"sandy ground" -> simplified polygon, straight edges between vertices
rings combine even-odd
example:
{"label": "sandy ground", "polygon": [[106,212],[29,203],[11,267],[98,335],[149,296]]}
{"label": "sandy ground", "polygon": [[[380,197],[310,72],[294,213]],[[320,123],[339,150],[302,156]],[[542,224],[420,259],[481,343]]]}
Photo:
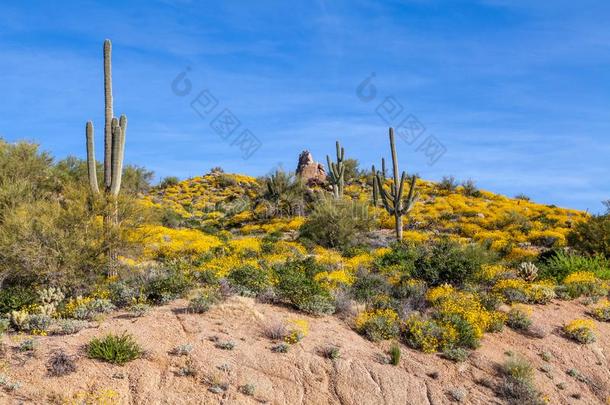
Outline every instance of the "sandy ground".
{"label": "sandy ground", "polygon": [[[34,353],[22,353],[15,349],[26,336],[13,335],[5,336],[0,372],[13,381],[21,381],[21,387],[12,392],[0,391],[0,404],[25,404],[68,403],[76,396],[112,389],[118,394],[116,403],[125,404],[405,404],[441,404],[456,403],[449,391],[458,390],[465,395],[462,404],[503,404],[493,390],[500,381],[497,368],[505,359],[508,350],[528,358],[536,371],[536,385],[547,397],[550,404],[604,404],[609,396],[610,376],[607,352],[610,347],[610,324],[598,323],[597,342],[584,346],[567,340],[558,330],[566,321],[585,316],[586,306],[575,302],[558,302],[534,308],[534,323],[545,334],[543,338],[522,335],[506,328],[501,333],[486,335],[482,345],[466,363],[455,364],[436,355],[424,354],[402,346],[402,358],[398,367],[381,362],[389,343],[371,343],[352,331],[346,323],[334,317],[308,317],[283,307],[257,303],[253,299],[234,297],[204,314],[189,314],[182,312],[187,303],[181,300],[156,308],[144,317],[134,319],[120,312],[108,316],[96,327],[83,330],[75,335],[38,337]],[[124,331],[131,333],[147,352],[144,357],[120,367],[88,359],[83,347],[91,338]],[[310,334],[284,354],[271,352],[274,342],[263,336],[263,326],[272,320],[308,319],[310,326]],[[52,377],[47,374],[46,365],[49,355],[57,348],[77,357],[77,372],[64,377]],[[187,362],[187,356],[174,356],[169,353],[174,347],[188,343],[193,346],[191,357],[196,376],[180,376],[179,371]],[[330,344],[340,346],[341,358],[334,360],[326,359],[319,354],[319,349]],[[215,339],[235,342],[233,351],[215,348]],[[574,367],[586,377],[580,382],[565,372]],[[243,394],[238,387],[251,383],[256,388],[251,396]],[[213,384],[227,384],[227,390],[220,393],[209,391]],[[541,352],[549,352],[552,358],[547,362],[541,358]]]}

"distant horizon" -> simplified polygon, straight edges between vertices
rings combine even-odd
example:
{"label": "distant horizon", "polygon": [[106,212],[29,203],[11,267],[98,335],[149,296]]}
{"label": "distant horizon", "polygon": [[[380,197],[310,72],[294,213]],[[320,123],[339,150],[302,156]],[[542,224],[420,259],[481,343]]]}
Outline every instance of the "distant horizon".
{"label": "distant horizon", "polygon": [[[391,125],[396,128],[400,169],[419,174],[425,180],[438,181],[444,176],[453,176],[460,181],[471,179],[482,189],[511,197],[523,193],[538,203],[601,213],[610,194],[607,158],[610,154],[610,29],[603,17],[610,12],[610,4],[558,2],[534,4],[519,0],[433,1],[279,2],[203,4],[186,0],[161,0],[146,2],[63,2],[59,6],[36,0],[3,6],[0,15],[0,74],[3,78],[0,137],[9,142],[24,140],[35,142],[59,160],[71,155],[85,158],[85,121],[94,120],[97,158],[102,158],[103,113],[102,42],[107,37],[113,42],[114,115],[127,114],[126,164],[140,165],[155,172],[157,179],[172,175],[183,179],[203,174],[217,165],[230,172],[260,177],[278,166],[294,172],[299,152],[306,149],[325,167],[326,154],[333,156],[335,139],[344,144],[347,158],[357,159],[364,170],[390,156],[386,130]],[[230,115],[240,123],[230,134],[221,132],[218,116]],[[248,139],[260,141],[260,148],[245,151]]]}

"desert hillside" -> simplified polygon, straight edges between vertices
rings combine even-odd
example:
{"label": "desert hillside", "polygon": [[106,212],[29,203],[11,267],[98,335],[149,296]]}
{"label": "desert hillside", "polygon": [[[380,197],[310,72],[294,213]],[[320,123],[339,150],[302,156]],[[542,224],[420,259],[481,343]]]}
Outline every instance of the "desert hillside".
{"label": "desert hillside", "polygon": [[[585,316],[586,307],[579,303],[555,302],[535,309],[532,317],[537,327],[536,335],[506,331],[485,336],[481,346],[464,361],[458,364],[437,355],[421,353],[403,346],[401,358],[396,366],[389,364],[388,342],[374,343],[361,337],[345,322],[331,316],[311,317],[284,307],[259,303],[250,298],[233,297],[203,315],[186,313],[188,302],[182,299],[157,308],[139,319],[119,310],[94,326],[67,337],[55,336],[39,337],[33,351],[20,351],[19,347],[27,337],[18,335],[5,338],[4,365],[12,369],[9,379],[21,381],[21,387],[13,393],[1,393],[2,403],[78,403],[217,404],[226,403],[313,404],[440,404],[459,402],[473,404],[504,403],[497,397],[503,386],[498,369],[513,355],[522,356],[535,370],[535,384],[545,393],[544,401],[555,404],[583,404],[604,403],[609,394],[610,373],[606,356],[609,345],[610,325],[600,325],[600,339],[587,347],[566,340],[559,332],[566,317]],[[84,347],[91,338],[108,333],[131,333],[146,351],[143,357],[124,366],[101,363],[87,358]],[[291,325],[293,321],[307,322],[308,333],[285,353],[273,352],[279,341],[268,337],[266,330],[280,323]],[[48,378],[45,359],[58,349],[77,357],[78,371],[67,376]],[[327,358],[330,346],[338,350],[337,358]],[[247,386],[252,386],[252,392],[243,393]]]}
{"label": "desert hillside", "polygon": [[[28,144],[3,145],[10,164],[11,153],[26,151],[60,182],[47,186],[48,176],[27,179],[45,191],[42,202],[31,201],[23,191],[16,209],[7,211],[1,227],[6,261],[13,264],[0,293],[3,367],[0,376],[3,403],[106,404],[221,403],[320,404],[439,404],[455,402],[475,404],[605,403],[610,398],[607,354],[610,311],[607,259],[592,235],[608,218],[531,202],[526,197],[510,198],[477,189],[472,181],[459,185],[449,178],[437,183],[416,179],[409,185],[419,191],[412,208],[403,218],[401,240],[397,241],[396,219],[378,194],[380,182],[390,198],[393,181],[354,169],[338,195],[316,162],[314,177],[280,172],[260,178],[225,173],[218,167],[206,175],[181,181],[169,177],[155,187],[142,187],[146,173],[140,168],[127,167],[126,195],[117,200],[118,232],[105,235],[104,207],[82,191],[82,161],[71,160],[52,163]],[[108,256],[101,254],[108,239],[117,253],[114,275],[107,275]],[[24,211],[39,209],[39,217],[23,217]],[[55,237],[62,245],[48,244]]]}

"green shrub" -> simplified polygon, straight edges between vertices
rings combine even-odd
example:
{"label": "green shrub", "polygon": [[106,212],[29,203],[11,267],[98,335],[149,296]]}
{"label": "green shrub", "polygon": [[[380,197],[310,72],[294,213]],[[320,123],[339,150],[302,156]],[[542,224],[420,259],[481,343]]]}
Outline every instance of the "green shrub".
{"label": "green shrub", "polygon": [[[592,256],[601,255],[610,260],[610,214],[605,215],[599,215],[590,217],[587,221],[577,223],[574,228],[567,236],[567,240],[569,245],[583,253]],[[610,278],[610,274],[606,273],[606,278]]]}
{"label": "green shrub", "polygon": [[356,275],[356,279],[351,288],[351,294],[357,301],[366,303],[371,302],[373,298],[381,294],[387,295],[390,291],[391,287],[386,277],[379,274],[369,272],[365,270],[359,270]]}
{"label": "green shrub", "polygon": [[54,323],[51,330],[53,334],[62,335],[69,335],[77,333],[88,326],[88,322],[82,320],[70,319],[57,319]]}
{"label": "green shrub", "polygon": [[398,336],[400,331],[399,320],[397,313],[391,309],[375,309],[361,312],[355,319],[355,326],[357,331],[371,341],[379,341],[394,338]]}
{"label": "green shrub", "polygon": [[414,277],[424,280],[428,285],[433,286],[444,284],[451,284],[455,286],[460,286],[468,281],[472,280],[481,269],[481,265],[485,263],[490,258],[487,252],[477,245],[472,245],[465,247],[456,242],[451,241],[447,239],[442,239],[421,248],[415,263],[415,268],[413,274]]}
{"label": "green shrub", "polygon": [[115,307],[110,300],[97,298],[90,301],[85,302],[77,306],[72,313],[72,317],[76,319],[83,320],[92,320],[99,315],[109,313],[115,309]]}
{"label": "green shrub", "polygon": [[170,270],[166,270],[155,274],[146,282],[144,289],[145,295],[147,300],[153,303],[160,304],[166,303],[182,296],[192,287],[192,281],[190,277],[182,271]]}
{"label": "green shrub", "polygon": [[407,277],[412,274],[415,268],[415,262],[418,257],[418,250],[415,245],[408,243],[395,243],[391,246],[391,250],[387,252],[375,259],[374,264],[375,268],[381,272],[385,270],[393,270],[398,271],[402,274]]}
{"label": "green shrub", "polygon": [[256,296],[267,290],[271,285],[270,276],[267,270],[250,265],[245,265],[234,269],[229,273],[227,278],[238,293],[245,296]]}
{"label": "green shrub", "polygon": [[218,303],[221,299],[220,295],[217,289],[212,287],[208,287],[198,291],[194,297],[189,301],[188,310],[190,312],[196,313],[200,314],[208,311],[214,304]]}
{"label": "green shrub", "polygon": [[120,335],[109,334],[102,338],[95,338],[90,341],[87,347],[87,352],[89,357],[111,363],[121,365],[138,358],[143,355],[143,351],[131,335],[124,333]]}
{"label": "green shrub", "polygon": [[528,309],[522,306],[514,305],[508,313],[506,323],[508,326],[514,329],[524,331],[529,329],[532,324],[532,321]]}
{"label": "green shrub", "polygon": [[541,394],[534,386],[534,379],[533,368],[527,360],[518,356],[511,355],[503,365],[500,370],[503,376],[502,380],[499,387],[499,394],[511,404],[544,405],[546,402]]}
{"label": "green shrub", "polygon": [[550,279],[556,282],[560,282],[569,275],[576,272],[593,272],[597,277],[610,279],[610,266],[609,261],[601,256],[589,257],[566,253],[563,251],[558,251],[541,263],[540,268],[540,277],[546,279]]}
{"label": "green shrub", "polygon": [[468,357],[470,353],[468,350],[460,347],[452,347],[450,348],[446,348],[443,352],[443,357],[456,363],[460,362],[464,362]]}
{"label": "green shrub", "polygon": [[316,264],[312,257],[302,260],[289,261],[275,269],[275,275],[278,281],[276,287],[279,298],[294,305],[298,309],[313,314],[330,314],[335,311],[334,300],[330,292],[313,278],[318,273],[324,269]]}
{"label": "green shrub", "polygon": [[9,319],[1,318],[0,319],[0,338],[7,332],[10,326],[10,322]]}
{"label": "green shrub", "polygon": [[24,307],[32,304],[36,301],[37,297],[33,288],[18,286],[8,286],[0,288],[0,314],[6,314],[12,311],[20,310]]}
{"label": "green shrub", "polygon": [[329,198],[322,198],[314,203],[314,208],[301,228],[300,231],[301,236],[310,240],[320,245],[331,248],[347,249],[354,246],[358,245],[360,235],[371,230],[374,223],[372,216],[368,213],[368,204],[359,201],[351,200],[340,200]]}

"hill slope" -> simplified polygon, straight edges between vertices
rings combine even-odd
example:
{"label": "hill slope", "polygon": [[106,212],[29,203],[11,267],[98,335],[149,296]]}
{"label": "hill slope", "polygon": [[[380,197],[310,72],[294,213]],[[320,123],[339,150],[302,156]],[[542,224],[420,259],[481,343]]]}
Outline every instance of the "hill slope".
{"label": "hill slope", "polygon": [[[610,347],[610,324],[601,324],[598,343],[585,346],[566,340],[556,332],[566,317],[582,316],[586,307],[574,302],[559,302],[534,308],[534,323],[545,332],[543,338],[534,338],[506,330],[502,333],[487,335],[478,350],[464,363],[455,364],[438,356],[420,353],[402,345],[402,359],[396,367],[379,360],[386,357],[387,343],[373,343],[362,338],[336,317],[310,317],[282,307],[258,303],[248,298],[234,297],[203,315],[183,313],[187,301],[180,300],[155,309],[145,317],[133,319],[124,313],[114,313],[95,327],[67,337],[58,336],[40,337],[35,352],[19,352],[16,348],[21,337],[5,338],[4,363],[12,367],[8,377],[23,383],[15,393],[0,392],[0,403],[81,403],[85,398],[89,403],[178,404],[264,403],[275,404],[445,404],[463,396],[463,403],[476,404],[505,403],[497,397],[495,390],[500,383],[497,367],[505,361],[507,351],[521,353],[537,369],[536,384],[551,404],[604,403],[609,394],[610,373],[605,351]],[[147,352],[146,357],[121,367],[90,360],[83,353],[83,346],[93,337],[110,331],[131,333]],[[264,336],[263,327],[277,320],[289,321],[293,319],[308,320],[309,332],[301,342],[290,346],[288,353],[274,353],[270,349],[275,343]],[[64,377],[47,377],[45,359],[57,348],[78,356],[78,372]],[[333,360],[322,357],[319,352],[330,344],[340,347],[340,358]],[[169,354],[176,346],[192,344],[192,352],[187,357]],[[234,350],[223,350],[215,346],[214,340],[235,342]],[[180,376],[189,358],[194,376]],[[241,392],[247,384],[253,384],[254,392],[251,397]],[[576,378],[565,373],[572,368],[583,374]],[[549,354],[546,362],[543,353]]]}

